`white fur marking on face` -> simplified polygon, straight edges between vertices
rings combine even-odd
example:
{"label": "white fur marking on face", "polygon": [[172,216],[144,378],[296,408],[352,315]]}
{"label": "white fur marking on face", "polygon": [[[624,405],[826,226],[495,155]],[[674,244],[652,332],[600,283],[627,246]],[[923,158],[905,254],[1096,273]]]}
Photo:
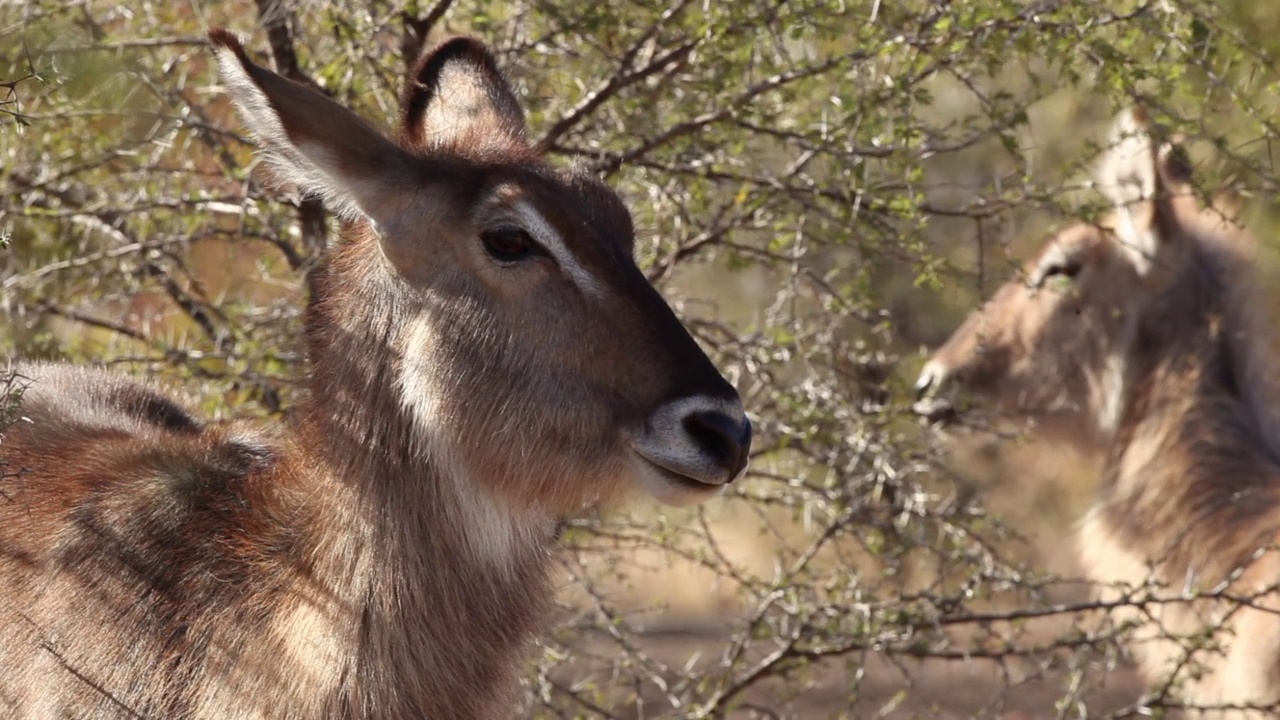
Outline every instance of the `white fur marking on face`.
{"label": "white fur marking on face", "polygon": [[563,269],[582,290],[600,298],[606,294],[604,286],[582,266],[568,248],[563,238],[539,212],[528,201],[520,200],[513,204],[513,209],[524,229],[549,251]]}
{"label": "white fur marking on face", "polygon": [[1118,427],[1123,404],[1123,380],[1125,369],[1124,352],[1113,351],[1107,355],[1104,367],[1098,378],[1091,383],[1095,398],[1095,406],[1097,410],[1097,420],[1099,429],[1104,436],[1111,436]]}
{"label": "white fur marking on face", "polygon": [[1095,377],[1089,377],[1089,385],[1093,395],[1093,408],[1096,413],[1098,428],[1104,436],[1111,436],[1118,428],[1123,407],[1127,366],[1128,348],[1137,325],[1132,314],[1128,313],[1119,336],[1108,354],[1101,372]]}
{"label": "white fur marking on face", "polygon": [[445,421],[441,415],[436,399],[438,391],[433,380],[435,376],[423,367],[424,361],[432,355],[435,345],[434,331],[428,318],[419,316],[411,321],[402,353],[403,361],[399,384],[402,405],[412,416],[420,432],[435,434]]}
{"label": "white fur marking on face", "polygon": [[411,321],[402,353],[404,360],[398,386],[402,405],[412,417],[423,448],[423,462],[435,468],[440,476],[441,488],[452,495],[450,509],[455,509],[459,516],[452,519],[465,528],[463,534],[476,559],[501,569],[514,570],[519,548],[540,542],[539,532],[551,525],[550,516],[534,508],[514,506],[495,496],[490,487],[473,479],[464,463],[443,434],[449,420],[443,412],[438,401],[440,389],[435,380],[441,373],[432,370],[431,359],[435,345],[434,332],[429,318],[420,316]]}

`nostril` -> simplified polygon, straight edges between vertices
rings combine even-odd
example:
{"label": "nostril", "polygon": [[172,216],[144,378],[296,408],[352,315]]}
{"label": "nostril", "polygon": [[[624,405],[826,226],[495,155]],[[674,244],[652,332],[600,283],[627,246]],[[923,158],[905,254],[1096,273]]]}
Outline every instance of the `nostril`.
{"label": "nostril", "polygon": [[684,428],[700,449],[714,459],[716,463],[730,470],[730,481],[736,479],[746,465],[751,439],[752,428],[750,422],[745,417],[740,420],[736,420],[719,411],[698,411],[686,416],[683,421]]}

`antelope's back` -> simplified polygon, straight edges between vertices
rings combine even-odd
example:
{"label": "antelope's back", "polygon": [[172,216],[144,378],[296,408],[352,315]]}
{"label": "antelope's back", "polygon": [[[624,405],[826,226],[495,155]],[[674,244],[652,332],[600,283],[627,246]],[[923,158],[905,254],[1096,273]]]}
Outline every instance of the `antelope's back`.
{"label": "antelope's back", "polygon": [[225,628],[250,628],[266,620],[253,610],[269,604],[253,599],[272,590],[267,546],[285,547],[289,541],[256,527],[246,508],[258,506],[275,462],[271,440],[242,427],[206,424],[173,396],[120,375],[96,369],[48,364],[19,365],[20,419],[6,431],[0,449],[0,717],[61,717],[67,709],[75,717],[183,716],[196,700],[175,688],[137,685],[179,679],[193,687],[233,666],[245,640]]}

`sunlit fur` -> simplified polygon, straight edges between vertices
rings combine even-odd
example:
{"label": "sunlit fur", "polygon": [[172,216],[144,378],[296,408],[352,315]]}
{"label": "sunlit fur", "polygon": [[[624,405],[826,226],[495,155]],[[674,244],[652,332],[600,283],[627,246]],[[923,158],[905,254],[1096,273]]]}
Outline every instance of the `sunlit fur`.
{"label": "sunlit fur", "polygon": [[[676,504],[707,498],[745,471],[751,431],[738,397],[634,264],[631,217],[615,194],[586,170],[552,168],[526,143],[523,114],[484,46],[468,38],[448,41],[423,58],[404,97],[401,138],[393,143],[337,103],[253,64],[233,35],[210,33],[225,85],[278,179],[324,201],[344,217],[344,232],[311,278],[306,321],[306,394],[284,425],[208,424],[171,392],[101,370],[49,364],[20,364],[24,418],[4,436],[0,508],[0,714],[6,718],[487,719],[510,716],[526,649],[553,597],[548,568],[558,519],[636,488]],[[480,234],[508,222],[524,227],[548,252],[505,265],[487,254]],[[690,417],[713,411],[723,434],[695,434]],[[666,458],[670,474],[656,477],[641,456]]]}
{"label": "sunlit fur", "polygon": [[[1188,165],[1176,144],[1154,141],[1139,110],[1116,121],[1118,147],[1103,158],[1096,183],[1117,207],[1100,225],[1078,224],[1061,232],[981,309],[971,315],[924,367],[919,387],[930,391],[948,383],[964,386],[1013,415],[1035,419],[1037,428],[1106,459],[1096,502],[1081,524],[1083,569],[1098,583],[1141,585],[1149,579],[1170,585],[1163,595],[1209,591],[1229,579],[1231,592],[1248,597],[1280,582],[1280,569],[1273,553],[1253,559],[1280,531],[1280,444],[1270,328],[1258,311],[1268,306],[1255,294],[1252,242],[1212,208],[1202,208],[1191,191]],[[1207,602],[1151,606],[1158,625],[1132,610],[1119,616],[1145,624],[1131,645],[1151,683],[1165,678],[1184,653],[1174,642],[1148,640],[1162,632],[1184,634],[1223,624],[1226,655],[1202,654],[1210,673],[1186,686],[1184,698],[1194,704],[1268,704],[1280,697],[1280,600],[1268,591],[1254,608]],[[1078,264],[1074,279],[1047,270]],[[1103,597],[1120,598],[1118,590],[1101,590]],[[1247,712],[1207,717],[1253,717]]]}

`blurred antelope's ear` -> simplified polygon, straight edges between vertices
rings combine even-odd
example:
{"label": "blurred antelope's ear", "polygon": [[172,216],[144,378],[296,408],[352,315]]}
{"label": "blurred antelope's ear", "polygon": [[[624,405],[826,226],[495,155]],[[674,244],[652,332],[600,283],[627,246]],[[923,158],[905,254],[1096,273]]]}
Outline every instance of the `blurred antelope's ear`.
{"label": "blurred antelope's ear", "polygon": [[369,123],[315,89],[287,79],[252,62],[237,37],[225,29],[215,28],[207,34],[217,59],[221,78],[245,125],[259,144],[259,150],[281,181],[295,184],[302,194],[321,197],[331,210],[350,219],[362,214],[377,220],[380,208],[405,187],[411,173],[409,157]]}
{"label": "blurred antelope's ear", "polygon": [[483,154],[494,151],[528,149],[526,122],[522,108],[486,46],[478,40],[466,37],[457,37],[443,43],[424,55],[412,76],[402,101],[402,144],[409,148]]}
{"label": "blurred antelope's ear", "polygon": [[1120,114],[1112,124],[1109,147],[1102,157],[1095,176],[1097,186],[1116,208],[1116,238],[1128,253],[1139,273],[1145,275],[1164,245],[1176,239],[1177,215],[1169,194],[1184,191],[1191,178],[1191,169],[1188,156],[1178,139],[1158,144],[1153,140],[1149,115],[1140,105]]}
{"label": "blurred antelope's ear", "polygon": [[1157,183],[1156,159],[1147,125],[1147,115],[1141,107],[1134,107],[1118,116],[1112,124],[1107,151],[1103,154],[1097,170],[1096,179],[1100,190],[1118,207],[1136,203],[1154,197]]}

